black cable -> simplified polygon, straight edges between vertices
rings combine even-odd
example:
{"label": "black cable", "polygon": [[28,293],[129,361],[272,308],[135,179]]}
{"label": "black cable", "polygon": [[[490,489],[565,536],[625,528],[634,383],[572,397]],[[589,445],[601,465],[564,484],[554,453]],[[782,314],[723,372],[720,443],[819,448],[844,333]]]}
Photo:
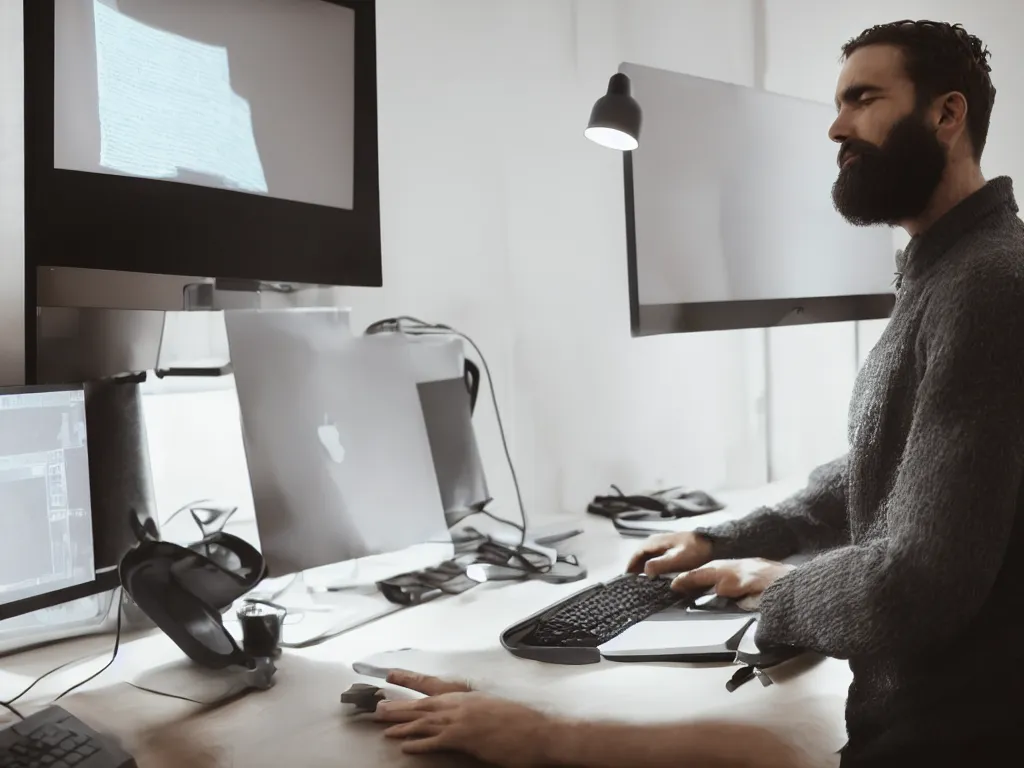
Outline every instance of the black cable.
{"label": "black cable", "polygon": [[[117,592],[115,597],[118,601],[118,608],[115,641],[111,656],[107,663],[94,674],[63,692],[52,701],[56,701],[95,678],[111,666],[115,659],[118,651],[121,637],[123,604],[121,594]],[[38,677],[17,695],[5,701],[0,701],[0,705],[14,713],[20,718],[25,719],[12,705],[26,695],[44,679],[61,670],[84,661],[89,657],[79,657],[68,661],[49,670]]]}
{"label": "black cable", "polygon": [[14,707],[11,703],[5,702],[0,702],[0,706],[6,709],[16,716],[20,721],[25,719],[18,709]]}
{"label": "black cable", "polygon": [[198,705],[203,705],[207,702],[203,702],[183,696],[153,689],[131,682],[125,681],[127,685],[141,691],[156,695],[179,700]]}
{"label": "black cable", "polygon": [[469,343],[479,358],[487,378],[489,392],[503,449],[515,491],[521,519],[521,525],[499,518],[488,511],[483,514],[499,522],[518,528],[520,532],[520,547],[525,546],[527,536],[528,518],[518,478],[511,455],[498,402],[493,378],[486,358],[477,344],[469,335],[443,324],[432,324],[411,316],[399,316],[371,324],[366,330],[367,334],[390,331],[407,333],[411,335],[452,335],[460,338]]}
{"label": "black cable", "polygon": [[8,708],[24,696],[43,680],[49,676],[67,667],[79,663],[91,657],[86,656],[73,659],[47,671],[34,680],[34,681],[14,697],[6,701],[0,702],[0,706]]}
{"label": "black cable", "polygon": [[512,528],[519,532],[523,539],[520,544],[522,547],[525,543],[525,539],[524,535],[525,531],[525,527],[518,523],[503,518],[485,509],[479,509],[474,514],[482,515],[494,521]]}
{"label": "black cable", "polygon": [[123,609],[123,596],[119,591],[116,596],[118,602],[118,607],[114,646],[110,658],[104,666],[88,677],[67,689],[54,698],[51,703],[55,702],[99,676],[111,666],[116,658],[119,649],[121,637]]}

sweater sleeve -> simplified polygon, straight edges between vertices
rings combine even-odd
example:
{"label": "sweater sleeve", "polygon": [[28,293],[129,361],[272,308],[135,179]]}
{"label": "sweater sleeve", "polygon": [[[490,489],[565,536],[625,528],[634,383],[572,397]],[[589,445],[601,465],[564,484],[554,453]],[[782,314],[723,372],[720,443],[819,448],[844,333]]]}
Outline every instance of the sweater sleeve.
{"label": "sweater sleeve", "polygon": [[995,271],[983,264],[968,276],[935,293],[924,313],[918,355],[923,367],[903,457],[881,515],[888,535],[861,545],[849,545],[824,554],[777,581],[761,597],[757,643],[801,647],[843,659],[884,651],[891,654],[942,644],[964,630],[983,607],[1000,571],[1015,519],[1024,466],[1024,279],[1012,266]]}
{"label": "sweater sleeve", "polygon": [[757,510],[741,519],[697,531],[712,541],[714,559],[724,559],[751,557],[761,557],[774,560],[782,560],[796,554],[811,554],[849,543],[847,508],[846,479],[847,457],[843,456],[818,468],[811,473],[808,484],[803,490],[775,507]]}

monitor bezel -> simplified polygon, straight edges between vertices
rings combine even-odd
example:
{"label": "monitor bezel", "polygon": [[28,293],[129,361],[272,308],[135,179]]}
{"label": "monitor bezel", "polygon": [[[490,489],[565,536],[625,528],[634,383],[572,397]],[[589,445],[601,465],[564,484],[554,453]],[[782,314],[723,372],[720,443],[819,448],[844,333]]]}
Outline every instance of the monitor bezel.
{"label": "monitor bezel", "polygon": [[[93,580],[82,584],[58,589],[38,595],[6,603],[0,603],[0,622],[70,602],[110,591],[120,586],[118,567],[104,567],[95,572]],[[54,385],[25,385],[0,387],[0,396],[53,392],[68,392],[79,391],[85,393],[85,383]],[[93,543],[95,554],[95,543],[98,532],[96,516],[92,513]],[[88,441],[89,427],[87,422],[86,433]],[[90,483],[90,498],[92,492]],[[94,557],[94,569],[96,565]]]}

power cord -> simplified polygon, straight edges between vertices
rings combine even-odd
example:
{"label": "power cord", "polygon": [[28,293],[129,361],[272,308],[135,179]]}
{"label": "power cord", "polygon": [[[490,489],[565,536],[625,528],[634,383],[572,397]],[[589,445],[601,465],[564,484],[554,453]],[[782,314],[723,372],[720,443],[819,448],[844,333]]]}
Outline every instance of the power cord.
{"label": "power cord", "polygon": [[477,512],[501,523],[520,530],[520,549],[526,545],[528,518],[517,474],[511,455],[497,398],[493,378],[485,356],[475,341],[468,335],[448,325],[437,323],[430,323],[411,316],[399,316],[378,321],[368,326],[365,332],[368,335],[386,332],[405,333],[411,335],[448,335],[460,338],[469,344],[478,356],[487,378],[488,388],[504,453],[515,491],[521,520],[520,524],[499,517],[482,509]]}
{"label": "power cord", "polygon": [[[71,686],[55,697],[50,703],[53,704],[96,678],[112,666],[118,654],[122,635],[123,601],[122,593],[118,592],[118,609],[114,643],[109,660],[98,670],[86,678]],[[4,701],[0,701],[0,706],[14,714],[22,721],[26,718],[13,704],[23,697],[44,679],[65,668],[83,661],[89,657],[78,657],[51,669],[38,677],[32,683],[11,699]],[[124,681],[130,686],[144,692],[201,705],[206,703],[186,697],[156,690],[128,681]]]}
{"label": "power cord", "polygon": [[[105,665],[88,677],[65,690],[53,699],[51,703],[55,702],[99,676],[111,666],[116,658],[120,644],[122,627],[123,605],[120,590],[117,594],[118,606],[114,645],[109,659]],[[13,705],[31,691],[43,680],[61,670],[83,661],[89,657],[78,657],[49,670],[38,677],[17,695],[5,701],[0,701],[0,706],[12,712],[21,719],[25,718]]]}
{"label": "power cord", "polygon": [[78,657],[51,669],[35,679],[32,683],[15,696],[6,701],[0,701],[0,706],[12,711],[12,705],[23,697],[42,681],[51,675],[65,668],[86,660],[88,657]]}
{"label": "power cord", "polygon": [[90,682],[109,668],[115,660],[119,650],[122,630],[123,602],[123,596],[121,591],[118,591],[116,598],[118,602],[118,607],[115,634],[115,639],[110,659],[97,671],[88,677],[65,690],[53,699],[51,703],[55,702],[89,682]]}

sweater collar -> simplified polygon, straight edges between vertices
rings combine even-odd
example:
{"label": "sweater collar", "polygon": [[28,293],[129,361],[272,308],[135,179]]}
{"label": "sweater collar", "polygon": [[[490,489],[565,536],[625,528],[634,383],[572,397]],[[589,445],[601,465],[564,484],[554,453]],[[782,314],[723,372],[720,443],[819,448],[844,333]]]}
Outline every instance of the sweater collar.
{"label": "sweater collar", "polygon": [[914,277],[920,274],[936,261],[954,244],[977,227],[982,220],[999,209],[1007,209],[1015,215],[1019,210],[1014,194],[1012,180],[1004,176],[991,180],[980,189],[960,202],[944,215],[922,234],[911,239],[907,248],[896,253],[897,290],[904,277]]}

